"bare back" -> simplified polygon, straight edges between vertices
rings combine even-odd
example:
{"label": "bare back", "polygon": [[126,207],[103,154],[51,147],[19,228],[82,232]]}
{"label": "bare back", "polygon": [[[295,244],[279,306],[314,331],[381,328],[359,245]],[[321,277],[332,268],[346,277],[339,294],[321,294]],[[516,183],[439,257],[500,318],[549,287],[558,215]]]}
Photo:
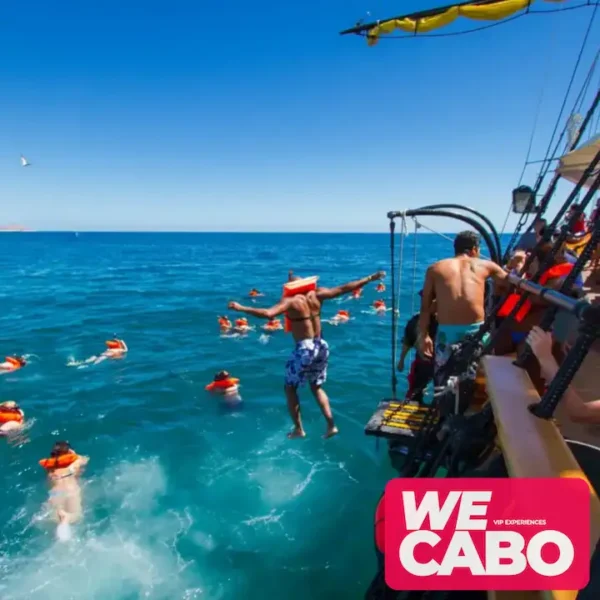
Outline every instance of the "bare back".
{"label": "bare back", "polygon": [[440,324],[448,324],[465,325],[480,322],[485,319],[485,280],[493,274],[488,261],[464,255],[442,260],[436,263],[431,267],[430,271],[437,310],[437,319]]}
{"label": "bare back", "polygon": [[82,469],[88,461],[87,457],[79,457],[79,459],[68,467],[64,468],[56,469],[49,474],[50,486],[51,486],[49,502],[56,512],[57,517],[61,514],[68,519],[69,522],[76,522],[81,518],[82,512],[81,488],[78,479],[81,474]]}
{"label": "bare back", "polygon": [[315,292],[312,291],[305,294],[294,296],[287,311],[287,315],[291,322],[291,331],[292,335],[296,341],[321,337],[321,308],[322,304]]}

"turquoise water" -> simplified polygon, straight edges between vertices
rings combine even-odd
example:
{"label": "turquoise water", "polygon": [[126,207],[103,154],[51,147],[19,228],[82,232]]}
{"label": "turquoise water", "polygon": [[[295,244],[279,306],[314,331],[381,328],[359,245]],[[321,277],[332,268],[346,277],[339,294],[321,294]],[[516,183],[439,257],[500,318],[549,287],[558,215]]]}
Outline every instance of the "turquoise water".
{"label": "turquoise water", "polygon": [[[362,430],[376,405],[390,390],[390,312],[382,317],[369,313],[369,305],[379,296],[371,285],[360,300],[343,300],[354,319],[344,327],[323,326],[332,351],[327,389],[341,434],[332,440],[321,440],[325,424],[310,394],[301,393],[306,440],[286,440],[290,424],[283,395],[283,368],[292,340],[281,332],[267,339],[254,332],[244,339],[221,339],[216,320],[230,299],[247,303],[246,292],[254,286],[268,294],[256,303],[263,306],[277,300],[288,271],[320,275],[322,285],[333,285],[389,268],[389,238],[382,235],[185,234],[6,234],[0,237],[0,251],[5,258],[0,286],[0,354],[32,354],[30,365],[18,372],[0,376],[0,400],[15,400],[25,409],[30,425],[23,438],[10,444],[0,440],[0,534],[0,599],[75,599],[104,600],[220,598],[282,596],[290,599],[361,598],[375,571],[372,532],[374,507],[387,480],[393,476],[384,452]],[[58,439],[68,439],[77,451],[92,458],[82,481],[86,514],[71,543],[55,542],[54,529],[43,516],[47,492],[44,474],[38,463]],[[242,379],[243,409],[225,413],[203,388],[221,368]],[[449,243],[435,235],[418,236],[416,292],[428,263],[452,251]],[[125,359],[82,368],[67,366],[104,351],[104,340],[114,335],[125,338],[131,352]],[[412,307],[413,242],[407,244],[400,320],[407,321]],[[333,316],[340,304],[330,303],[323,314]]]}

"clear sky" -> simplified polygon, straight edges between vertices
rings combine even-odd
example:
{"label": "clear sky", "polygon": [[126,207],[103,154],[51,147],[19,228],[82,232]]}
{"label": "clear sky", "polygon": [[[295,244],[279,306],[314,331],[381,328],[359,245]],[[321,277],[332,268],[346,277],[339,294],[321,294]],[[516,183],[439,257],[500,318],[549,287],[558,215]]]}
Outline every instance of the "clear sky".
{"label": "clear sky", "polygon": [[[383,41],[371,49],[361,37],[338,35],[369,12],[375,20],[446,3],[442,0],[306,0],[298,1],[98,0],[3,2],[0,17],[1,92],[0,115],[0,224],[18,223],[36,229],[117,230],[384,231],[386,212],[443,200],[476,206],[501,225],[523,164],[541,89],[545,94],[532,158],[542,159],[592,10],[588,8],[554,15],[534,15],[482,32],[458,37]],[[582,81],[600,40],[599,27],[594,27],[577,84]],[[474,25],[462,19],[446,31],[459,31]],[[33,165],[27,169],[19,165],[22,152]],[[559,5],[539,2],[541,9]],[[427,224],[449,230],[449,225]]]}

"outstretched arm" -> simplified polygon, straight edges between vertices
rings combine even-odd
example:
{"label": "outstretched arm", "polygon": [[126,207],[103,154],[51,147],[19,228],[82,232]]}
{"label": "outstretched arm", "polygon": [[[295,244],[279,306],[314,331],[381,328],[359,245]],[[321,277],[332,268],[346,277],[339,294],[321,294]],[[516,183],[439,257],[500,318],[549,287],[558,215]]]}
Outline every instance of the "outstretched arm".
{"label": "outstretched arm", "polygon": [[361,288],[373,281],[380,280],[385,277],[385,272],[380,271],[376,273],[364,278],[331,288],[321,288],[317,289],[316,294],[320,301],[333,299],[352,292],[357,289]]}
{"label": "outstretched arm", "polygon": [[493,278],[495,282],[504,281],[506,280],[509,274],[506,270],[492,261],[486,261],[486,266],[488,270],[488,276]]}
{"label": "outstretched arm", "polygon": [[290,308],[293,298],[284,298],[278,303],[267,309],[256,308],[243,306],[235,302],[231,302],[228,309],[244,313],[259,318],[268,319],[272,319],[277,316],[282,314]]}

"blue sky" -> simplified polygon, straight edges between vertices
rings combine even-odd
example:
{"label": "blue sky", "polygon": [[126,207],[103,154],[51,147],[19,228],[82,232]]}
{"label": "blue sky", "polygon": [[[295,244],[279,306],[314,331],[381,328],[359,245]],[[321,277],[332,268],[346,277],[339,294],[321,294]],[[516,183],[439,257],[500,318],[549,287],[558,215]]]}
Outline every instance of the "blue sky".
{"label": "blue sky", "polygon": [[[18,223],[37,229],[138,230],[384,231],[387,211],[442,201],[465,203],[480,209],[501,225],[524,161],[539,95],[545,80],[545,94],[532,158],[542,158],[592,9],[523,18],[491,30],[458,37],[385,41],[370,49],[362,38],[337,35],[368,12],[377,19],[437,5],[433,0],[360,0],[227,2],[108,0],[97,2],[35,0],[24,3],[3,3],[0,15],[0,51],[2,58],[0,129],[0,185],[2,205],[1,224]],[[583,79],[599,41],[599,27],[594,27],[578,83]],[[21,152],[33,163],[29,169],[19,167]],[[432,227],[450,230],[456,225],[428,222]],[[469,28],[471,23],[462,21],[447,31]],[[541,8],[557,5],[540,2]]]}

